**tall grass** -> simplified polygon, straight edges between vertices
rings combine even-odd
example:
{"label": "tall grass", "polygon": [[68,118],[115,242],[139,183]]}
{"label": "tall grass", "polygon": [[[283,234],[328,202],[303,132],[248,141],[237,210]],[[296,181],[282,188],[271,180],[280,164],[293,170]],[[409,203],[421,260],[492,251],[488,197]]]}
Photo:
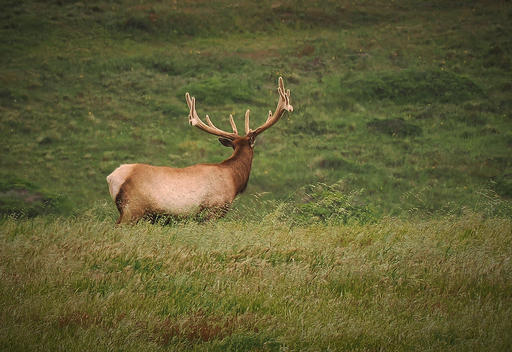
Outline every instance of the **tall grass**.
{"label": "tall grass", "polygon": [[132,227],[113,227],[109,220],[102,222],[90,217],[22,220],[7,219],[1,223],[0,348],[4,350],[81,350],[91,347],[95,350],[284,350],[480,350],[507,351],[512,345],[511,325],[512,301],[511,272],[512,222],[507,219],[486,218],[474,213],[434,220],[409,222],[391,218],[372,224],[294,226],[282,220],[278,210],[257,223],[228,220],[200,225],[193,222],[173,227],[142,223]]}

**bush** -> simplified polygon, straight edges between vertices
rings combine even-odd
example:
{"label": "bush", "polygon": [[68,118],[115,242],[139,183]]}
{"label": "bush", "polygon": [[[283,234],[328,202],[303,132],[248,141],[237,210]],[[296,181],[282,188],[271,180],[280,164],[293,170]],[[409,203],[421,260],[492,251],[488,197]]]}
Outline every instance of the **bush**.
{"label": "bush", "polygon": [[507,198],[512,199],[512,174],[505,174],[494,178],[493,182],[494,188],[495,191],[500,195]]}
{"label": "bush", "polygon": [[366,205],[357,203],[357,197],[362,193],[359,191],[343,192],[339,184],[329,185],[322,183],[318,183],[307,186],[302,190],[302,200],[297,204],[290,204],[294,207],[290,212],[293,218],[292,221],[302,224],[309,224],[317,222],[333,224],[364,223],[373,222],[376,218],[374,212]]}

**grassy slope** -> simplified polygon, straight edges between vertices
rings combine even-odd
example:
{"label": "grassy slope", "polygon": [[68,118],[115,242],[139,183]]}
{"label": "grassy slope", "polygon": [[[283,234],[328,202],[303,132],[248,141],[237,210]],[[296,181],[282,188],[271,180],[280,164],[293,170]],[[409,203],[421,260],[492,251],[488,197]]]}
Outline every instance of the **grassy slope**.
{"label": "grassy slope", "polygon": [[237,350],[394,350],[509,350],[511,346],[512,282],[512,224],[511,220],[485,219],[475,213],[438,220],[406,222],[389,219],[373,225],[290,227],[273,213],[258,223],[223,221],[206,225],[188,224],[172,228],[146,224],[113,229],[110,222],[98,222],[95,216],[76,219],[7,221],[1,224],[0,303],[0,349],[13,351],[40,350],[82,350],[84,346],[98,350]]}
{"label": "grassy slope", "polygon": [[[265,2],[257,6],[245,1],[227,8],[221,1],[208,5],[176,2],[174,6],[156,2],[145,5],[128,1],[122,3],[57,1],[49,4],[36,2],[4,3],[2,17],[1,98],[2,176],[27,180],[45,190],[69,199],[75,211],[108,198],[104,177],[121,163],[136,162],[181,166],[197,162],[216,162],[230,155],[215,139],[188,126],[183,95],[186,90],[197,96],[199,113],[208,112],[219,126],[228,128],[226,115],[233,112],[240,119],[244,110],[250,106],[255,126],[276,102],[275,86],[278,75],[283,75],[292,94],[295,111],[259,139],[249,189],[250,194],[265,192],[268,199],[285,199],[298,188],[315,182],[340,183],[345,191],[364,189],[361,201],[372,206],[379,214],[402,214],[414,209],[430,212],[476,206],[484,194],[496,192],[500,198],[511,199],[511,74],[510,7],[506,3],[449,5],[444,2],[363,2],[359,4]],[[374,129],[374,121],[383,122]]]}

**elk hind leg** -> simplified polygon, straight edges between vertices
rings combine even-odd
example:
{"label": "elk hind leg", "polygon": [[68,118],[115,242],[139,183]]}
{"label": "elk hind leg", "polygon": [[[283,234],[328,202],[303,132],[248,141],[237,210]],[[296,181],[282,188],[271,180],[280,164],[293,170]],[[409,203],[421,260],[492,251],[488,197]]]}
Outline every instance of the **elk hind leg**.
{"label": "elk hind leg", "polygon": [[145,216],[145,210],[139,207],[128,206],[124,206],[120,211],[120,216],[116,224],[135,224],[141,219]]}
{"label": "elk hind leg", "polygon": [[116,225],[125,223],[129,223],[133,224],[138,222],[145,214],[144,208],[138,202],[134,201],[129,201],[125,188],[126,182],[120,189],[116,196],[115,203],[120,215],[116,223]]}

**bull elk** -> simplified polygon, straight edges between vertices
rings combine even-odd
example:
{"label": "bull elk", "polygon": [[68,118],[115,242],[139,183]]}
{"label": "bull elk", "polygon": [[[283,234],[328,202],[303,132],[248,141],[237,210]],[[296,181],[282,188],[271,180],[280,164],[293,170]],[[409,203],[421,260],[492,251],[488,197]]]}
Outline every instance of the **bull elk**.
{"label": "bull elk", "polygon": [[254,130],[249,127],[249,109],[245,114],[245,136],[240,136],[231,114],[229,118],[233,132],[226,132],[216,127],[206,114],[206,124],[200,119],[196,111],[195,98],[186,93],[186,99],[189,109],[189,123],[203,131],[218,136],[220,143],[234,149],[233,154],[227,159],[217,164],[197,164],[183,168],[176,168],[143,164],[123,164],[106,177],[110,194],[115,203],[120,214],[117,223],[134,223],[146,216],[154,215],[189,216],[206,210],[207,217],[220,216],[224,215],[235,197],[244,191],[247,185],[251,169],[255,139],[261,133],[276,123],[286,111],[290,112],[294,110],[290,102],[290,91],[284,88],[283,80],[279,76],[278,87],[279,98],[275,112],[269,111],[266,122]]}

